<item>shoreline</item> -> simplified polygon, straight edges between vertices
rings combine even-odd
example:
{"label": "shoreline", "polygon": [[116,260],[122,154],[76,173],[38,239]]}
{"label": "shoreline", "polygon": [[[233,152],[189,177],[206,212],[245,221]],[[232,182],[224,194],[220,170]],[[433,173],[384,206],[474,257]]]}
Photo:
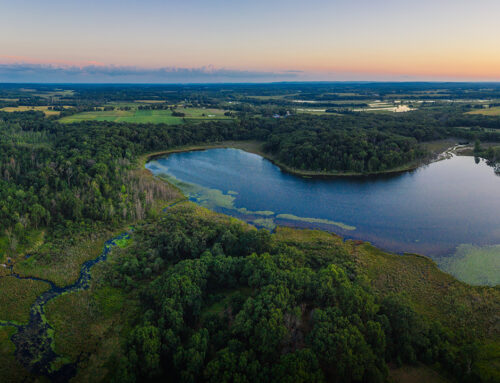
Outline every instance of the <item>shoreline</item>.
{"label": "shoreline", "polygon": [[163,151],[155,152],[144,155],[140,158],[141,163],[144,165],[150,161],[167,155],[195,151],[201,151],[210,149],[229,148],[242,150],[250,153],[259,155],[277,166],[282,172],[305,178],[315,178],[319,179],[323,178],[358,177],[383,176],[391,176],[413,171],[423,166],[448,158],[459,148],[463,148],[469,145],[461,145],[444,140],[449,143],[445,150],[433,151],[427,158],[405,165],[399,167],[377,172],[362,173],[350,172],[328,172],[296,169],[282,163],[271,155],[262,150],[263,142],[253,141],[224,141],[216,143],[211,143],[199,145],[181,146]]}

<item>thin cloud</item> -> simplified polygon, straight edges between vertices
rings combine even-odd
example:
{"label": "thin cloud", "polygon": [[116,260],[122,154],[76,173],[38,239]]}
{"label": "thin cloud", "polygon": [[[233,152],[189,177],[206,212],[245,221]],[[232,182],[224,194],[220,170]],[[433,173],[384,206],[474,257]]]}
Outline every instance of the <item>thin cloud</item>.
{"label": "thin cloud", "polygon": [[8,63],[0,64],[0,82],[36,82],[65,83],[69,82],[76,83],[88,82],[103,83],[162,83],[205,82],[245,82],[287,80],[294,80],[298,73],[294,72],[271,72],[251,71],[217,68],[210,66],[195,68],[170,67],[156,68],[147,68],[128,66],[82,65],[64,65],[24,63]]}

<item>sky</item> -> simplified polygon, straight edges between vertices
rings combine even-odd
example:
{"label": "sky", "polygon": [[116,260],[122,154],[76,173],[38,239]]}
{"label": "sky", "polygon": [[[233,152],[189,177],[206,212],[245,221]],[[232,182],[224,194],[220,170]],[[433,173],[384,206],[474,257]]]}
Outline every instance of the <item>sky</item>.
{"label": "sky", "polygon": [[138,0],[0,0],[0,82],[158,82],[162,83],[197,82],[337,81],[500,81],[500,0],[328,0],[209,0]]}

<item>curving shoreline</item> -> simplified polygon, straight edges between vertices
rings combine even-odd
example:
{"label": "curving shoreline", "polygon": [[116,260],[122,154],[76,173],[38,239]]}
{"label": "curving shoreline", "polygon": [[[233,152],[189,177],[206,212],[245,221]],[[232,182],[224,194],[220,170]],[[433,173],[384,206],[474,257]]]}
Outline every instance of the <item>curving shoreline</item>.
{"label": "curving shoreline", "polygon": [[170,154],[221,148],[226,148],[239,149],[254,154],[256,154],[266,159],[278,167],[283,172],[306,178],[329,179],[340,177],[365,177],[386,175],[387,176],[395,175],[415,170],[422,166],[447,158],[441,156],[455,150],[459,147],[464,147],[468,146],[455,143],[441,151],[431,153],[428,157],[399,167],[377,172],[358,173],[354,172],[340,172],[303,170],[294,168],[282,163],[271,155],[262,150],[263,142],[253,141],[223,141],[219,142],[196,145],[182,146],[163,151],[151,153],[142,156],[140,160],[143,165],[150,161]]}

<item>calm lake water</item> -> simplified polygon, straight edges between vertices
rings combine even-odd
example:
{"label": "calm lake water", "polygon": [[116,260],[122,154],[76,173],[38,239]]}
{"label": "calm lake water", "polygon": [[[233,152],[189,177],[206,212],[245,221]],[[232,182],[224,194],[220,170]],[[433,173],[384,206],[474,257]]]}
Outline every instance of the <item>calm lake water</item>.
{"label": "calm lake water", "polygon": [[427,255],[435,258],[453,253],[459,244],[487,245],[500,244],[500,179],[483,160],[476,164],[473,157],[455,157],[430,164],[415,171],[388,176],[324,179],[302,178],[283,172],[279,168],[260,156],[235,149],[211,149],[203,151],[179,153],[149,162],[146,166],[156,175],[168,175],[193,201],[217,211],[232,215],[271,229],[276,224],[326,229],[348,238],[366,240],[381,248],[395,252],[412,252]]}

